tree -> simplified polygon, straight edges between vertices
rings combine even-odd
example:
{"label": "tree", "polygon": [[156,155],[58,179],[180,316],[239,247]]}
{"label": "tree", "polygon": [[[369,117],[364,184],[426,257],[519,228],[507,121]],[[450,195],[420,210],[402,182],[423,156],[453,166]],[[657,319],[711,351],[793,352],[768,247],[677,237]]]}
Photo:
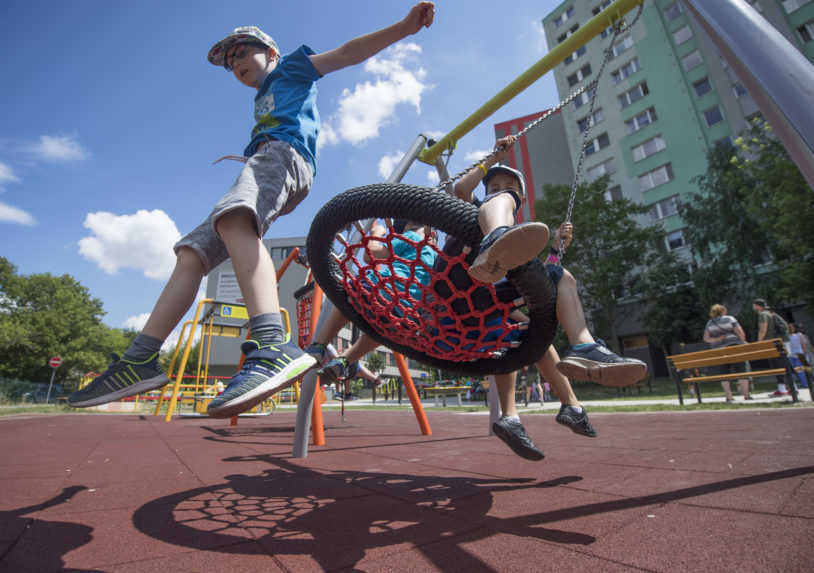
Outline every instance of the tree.
{"label": "tree", "polygon": [[373,351],[366,356],[366,360],[367,368],[375,375],[383,371],[386,365],[384,355],[377,351]]}
{"label": "tree", "polygon": [[[636,220],[649,210],[625,198],[609,201],[605,197],[610,179],[606,176],[588,184],[584,183],[577,190],[577,201],[573,214],[575,237],[563,263],[577,279],[585,308],[591,312],[597,334],[605,338],[613,347],[618,348],[616,326],[619,310],[618,300],[621,296],[635,292],[638,268],[644,263],[648,250],[664,235],[660,227],[643,227]],[[545,185],[544,199],[536,202],[535,207],[537,219],[548,224],[552,234],[564,219],[571,191],[569,187]]]}
{"label": "tree", "polygon": [[0,256],[0,376],[33,381],[48,381],[52,372],[46,361],[53,356],[61,356],[64,364],[56,370],[55,383],[76,382],[85,372],[102,370],[107,366],[109,352],[125,349],[133,334],[105,326],[100,320],[104,313],[101,301],[90,296],[89,291],[70,275],[55,276],[45,273],[26,276],[18,275],[13,264]]}

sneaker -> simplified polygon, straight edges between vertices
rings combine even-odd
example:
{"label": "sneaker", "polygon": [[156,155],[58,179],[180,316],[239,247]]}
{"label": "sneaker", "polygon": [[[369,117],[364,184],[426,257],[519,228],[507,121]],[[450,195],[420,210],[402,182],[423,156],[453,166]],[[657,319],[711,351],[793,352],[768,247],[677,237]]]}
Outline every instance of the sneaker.
{"label": "sneaker", "polygon": [[527,222],[508,227],[499,227],[495,229],[481,241],[479,254],[469,269],[469,275],[476,280],[487,283],[493,283],[504,277],[508,271],[532,260],[541,252],[549,240],[549,230],[545,224],[537,222]]}
{"label": "sneaker", "polygon": [[207,411],[209,416],[216,418],[227,418],[246,410],[263,401],[271,395],[291,385],[316,363],[316,359],[311,355],[306,353],[290,341],[290,334],[284,342],[261,347],[257,341],[248,340],[242,344],[241,349],[246,358],[240,371],[232,377],[224,392],[211,401]]}
{"label": "sneaker", "polygon": [[349,378],[355,377],[358,371],[358,362],[349,363],[345,357],[338,356],[324,365],[318,372],[318,376],[322,377],[322,383],[326,384],[330,384],[345,380]]}
{"label": "sneaker", "polygon": [[327,356],[327,345],[320,343],[312,343],[305,349],[305,353],[309,354],[315,358],[318,364],[322,364]]}
{"label": "sneaker", "polygon": [[647,364],[636,359],[619,356],[607,348],[603,341],[598,340],[593,344],[577,350],[573,346],[557,365],[558,371],[570,379],[593,381],[605,386],[620,387],[629,386],[643,379],[647,373]]}
{"label": "sneaker", "polygon": [[563,404],[560,409],[556,417],[556,422],[569,428],[575,433],[589,437],[597,437],[598,434],[589,421],[587,413],[584,408],[579,412],[571,406]]}
{"label": "sneaker", "polygon": [[769,393],[769,397],[779,397],[786,396],[790,394],[788,391],[783,391],[777,390],[770,394]]}
{"label": "sneaker", "polygon": [[93,380],[85,387],[71,394],[68,399],[68,404],[73,407],[80,408],[94,406],[118,400],[127,397],[146,392],[162,387],[169,382],[169,378],[163,373],[158,365],[158,352],[144,362],[135,362],[126,360],[115,354],[111,354],[112,362],[105,372]]}
{"label": "sneaker", "polygon": [[492,428],[496,436],[503,441],[519,456],[529,460],[540,460],[544,458],[544,454],[533,442],[526,432],[522,424],[518,421],[503,416],[493,424]]}
{"label": "sneaker", "polygon": [[339,391],[334,394],[334,398],[335,400],[344,401],[349,401],[353,400],[354,396],[351,392],[347,392],[347,393]]}

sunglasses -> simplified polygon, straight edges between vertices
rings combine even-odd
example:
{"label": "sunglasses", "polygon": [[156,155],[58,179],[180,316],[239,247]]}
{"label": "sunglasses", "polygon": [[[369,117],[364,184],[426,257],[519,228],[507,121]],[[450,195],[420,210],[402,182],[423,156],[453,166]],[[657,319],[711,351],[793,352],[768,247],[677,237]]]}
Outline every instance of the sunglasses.
{"label": "sunglasses", "polygon": [[248,55],[252,49],[264,49],[267,47],[263,44],[257,43],[242,43],[237,45],[231,52],[231,54],[227,53],[224,59],[224,68],[228,71],[232,71],[235,60],[239,60],[242,59]]}

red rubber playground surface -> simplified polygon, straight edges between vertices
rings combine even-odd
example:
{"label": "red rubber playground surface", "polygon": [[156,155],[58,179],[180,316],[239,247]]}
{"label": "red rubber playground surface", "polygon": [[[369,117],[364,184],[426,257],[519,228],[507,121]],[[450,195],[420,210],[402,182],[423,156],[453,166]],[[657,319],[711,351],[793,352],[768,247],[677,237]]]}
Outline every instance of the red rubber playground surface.
{"label": "red rubber playground surface", "polygon": [[547,457],[541,462],[520,460],[500,440],[485,435],[487,416],[429,411],[434,436],[420,436],[411,411],[350,411],[344,424],[336,412],[325,412],[327,447],[312,448],[308,459],[291,459],[294,411],[257,419],[242,419],[236,428],[221,420],[179,419],[167,424],[155,417],[132,415],[73,415],[3,418],[0,422],[0,572],[90,571],[123,572],[392,571],[811,571],[814,560],[814,484],[813,407],[781,410],[593,415],[600,437],[594,440],[572,434],[547,415],[525,415],[524,423]]}

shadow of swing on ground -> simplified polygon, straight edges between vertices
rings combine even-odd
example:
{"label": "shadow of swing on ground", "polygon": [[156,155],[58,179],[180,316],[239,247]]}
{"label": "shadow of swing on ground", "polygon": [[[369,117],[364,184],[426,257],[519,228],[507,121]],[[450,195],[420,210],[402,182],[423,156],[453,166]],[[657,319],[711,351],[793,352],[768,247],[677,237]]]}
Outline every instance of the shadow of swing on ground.
{"label": "shadow of swing on ground", "polygon": [[309,556],[326,569],[355,565],[374,548],[401,545],[418,547],[428,560],[439,566],[452,560],[463,569],[489,570],[488,566],[465,549],[462,544],[500,533],[529,537],[557,543],[588,545],[597,540],[592,536],[577,532],[543,527],[547,524],[588,516],[666,503],[700,495],[814,473],[813,465],[764,474],[729,479],[693,487],[506,518],[489,515],[496,492],[548,489],[582,480],[580,476],[565,476],[540,483],[530,478],[441,477],[405,474],[337,470],[322,473],[267,454],[224,459],[237,462],[263,461],[273,466],[258,476],[230,475],[225,483],[193,489],[153,500],[139,508],[133,515],[133,523],[139,531],[168,543],[192,548],[239,553],[247,551],[246,541],[255,540],[270,554]]}

